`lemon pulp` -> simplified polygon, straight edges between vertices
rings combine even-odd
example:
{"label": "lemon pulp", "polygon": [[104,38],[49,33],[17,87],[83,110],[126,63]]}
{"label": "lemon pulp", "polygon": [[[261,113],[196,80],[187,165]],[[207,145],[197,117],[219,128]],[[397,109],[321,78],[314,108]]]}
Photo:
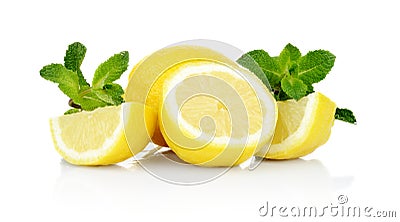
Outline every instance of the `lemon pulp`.
{"label": "lemon pulp", "polygon": [[277,119],[276,104],[268,89],[251,73],[244,74],[225,64],[208,60],[192,60],[177,64],[165,72],[164,86],[161,106],[159,113],[159,124],[163,135],[170,148],[183,160],[190,163],[206,166],[230,166],[239,164],[248,159],[271,141]]}
{"label": "lemon pulp", "polygon": [[89,112],[84,111],[82,112],[58,117],[50,119],[50,126],[54,144],[56,149],[65,160],[70,163],[80,165],[104,165],[113,164],[122,161],[143,150],[148,143],[155,128],[156,121],[156,112],[141,104],[137,103],[125,103],[119,106],[112,106],[100,108]]}
{"label": "lemon pulp", "polygon": [[328,141],[334,121],[334,116],[336,108],[336,104],[323,94],[316,92],[304,97],[298,101],[293,100],[281,101],[278,102],[278,119],[274,137],[269,151],[265,157],[271,159],[291,159],[304,156],[312,152],[317,148]]}

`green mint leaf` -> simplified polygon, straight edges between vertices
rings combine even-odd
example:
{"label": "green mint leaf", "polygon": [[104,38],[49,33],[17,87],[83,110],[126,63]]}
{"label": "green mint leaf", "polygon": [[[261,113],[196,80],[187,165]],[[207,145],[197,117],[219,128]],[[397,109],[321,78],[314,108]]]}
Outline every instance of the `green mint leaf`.
{"label": "green mint leaf", "polygon": [[282,90],[290,97],[296,100],[298,100],[306,95],[307,91],[308,88],[306,84],[305,84],[299,79],[295,78],[291,76],[287,76],[282,79],[281,84]]}
{"label": "green mint leaf", "polygon": [[102,88],[104,89],[94,89],[93,92],[96,96],[104,102],[111,105],[119,105],[124,102],[122,96],[124,92],[124,91],[120,85],[116,84],[107,84]]}
{"label": "green mint leaf", "polygon": [[293,45],[289,43],[288,43],[283,50],[283,53],[285,53],[289,54],[291,62],[292,61],[296,61],[301,57],[301,53],[299,49]]}
{"label": "green mint leaf", "polygon": [[315,92],[314,89],[315,88],[311,85],[307,85],[307,91],[305,96],[309,95],[310,94]]}
{"label": "green mint leaf", "polygon": [[336,108],[335,115],[335,119],[350,123],[355,124],[357,123],[356,119],[352,111],[348,109],[344,108]]}
{"label": "green mint leaf", "polygon": [[85,79],[80,68],[81,65],[85,56],[87,50],[85,46],[78,42],[76,42],[69,45],[64,58],[64,66],[68,69],[77,73],[78,75],[80,88],[83,90],[89,86],[89,85]]}
{"label": "green mint leaf", "polygon": [[96,69],[92,83],[92,87],[95,89],[102,89],[103,86],[108,83],[111,83],[116,80],[119,79],[122,74],[122,73],[126,71],[128,67],[129,58],[129,54],[127,51],[123,51],[123,52],[116,54],[103,63]]}
{"label": "green mint leaf", "polygon": [[58,86],[63,93],[73,100],[79,97],[79,93],[80,89],[79,84],[79,79],[77,73],[67,69],[63,65],[59,64],[49,64],[51,65],[44,66],[40,71],[40,75],[45,79],[53,82],[58,84]]}
{"label": "green mint leaf", "polygon": [[124,90],[123,89],[120,85],[112,83],[110,84],[106,84],[103,88],[103,90],[113,97],[114,102],[118,104],[124,102],[122,95],[124,94]]}
{"label": "green mint leaf", "polygon": [[260,67],[254,59],[248,54],[243,54],[237,61],[237,63],[246,68],[254,74],[271,90],[271,87],[268,78],[267,78],[265,73],[262,71]]}
{"label": "green mint leaf", "polygon": [[94,91],[92,88],[91,90],[87,92],[79,98],[76,100],[74,100],[74,102],[80,105],[82,109],[82,110],[91,111],[97,108],[102,107],[103,107],[111,105],[107,103],[102,100],[92,91]]}
{"label": "green mint leaf", "polygon": [[285,74],[290,73],[290,70],[294,68],[293,66],[297,66],[297,60],[301,57],[301,53],[298,48],[289,43],[285,47],[277,58],[277,60],[280,66],[281,70],[281,72]]}
{"label": "green mint leaf", "polygon": [[298,66],[297,73],[298,78],[302,80],[305,84],[310,85],[318,82],[324,79],[329,72],[332,68],[334,64],[335,60],[335,56],[328,51],[322,50],[317,50],[309,52],[304,56],[298,60]]}
{"label": "green mint leaf", "polygon": [[79,109],[74,108],[70,109],[63,114],[66,115],[80,112],[82,110]]}
{"label": "green mint leaf", "polygon": [[[249,52],[244,55],[245,57],[250,56],[261,69],[264,73],[268,80],[270,86],[273,88],[277,85],[279,85],[279,83],[283,75],[280,71],[280,69],[279,65],[275,59],[269,56],[269,55],[266,51],[262,50],[254,50]],[[241,65],[249,69],[250,71],[254,72],[254,67],[246,67],[246,63],[243,64],[245,65],[241,64]],[[238,63],[240,64],[241,59],[239,59]],[[261,74],[259,74],[254,73],[258,76]]]}

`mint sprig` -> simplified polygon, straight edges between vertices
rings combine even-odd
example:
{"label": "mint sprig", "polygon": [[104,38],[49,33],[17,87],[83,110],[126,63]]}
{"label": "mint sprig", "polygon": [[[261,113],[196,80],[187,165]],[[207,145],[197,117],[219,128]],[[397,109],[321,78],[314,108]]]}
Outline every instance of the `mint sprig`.
{"label": "mint sprig", "polygon": [[[251,71],[262,80],[262,81],[272,92],[277,101],[284,101],[290,99],[298,100],[314,92],[313,84],[317,83],[324,79],[331,70],[334,64],[336,57],[328,51],[324,50],[317,50],[308,52],[306,55],[302,56],[300,50],[296,47],[289,43],[285,47],[277,57],[271,57],[265,50],[254,50],[244,54],[236,61],[241,65]],[[335,116],[336,119],[352,123],[356,123],[354,115],[351,110],[337,108]]]}
{"label": "mint sprig", "polygon": [[92,83],[92,86],[87,82],[80,68],[86,53],[86,48],[83,44],[76,42],[68,46],[64,60],[64,65],[60,64],[52,64],[45,66],[40,70],[40,75],[45,79],[57,83],[60,90],[70,98],[68,104],[73,108],[65,112],[65,114],[69,114],[79,112],[83,110],[90,111],[100,107],[118,105],[124,102],[122,96],[124,92],[121,86],[113,82],[120,78],[123,72],[127,71],[129,59],[129,53],[124,51],[114,55],[104,62],[96,69]]}
{"label": "mint sprig", "polygon": [[265,50],[254,50],[247,53],[240,57],[237,62],[251,71],[257,70],[261,70],[267,79],[275,97],[279,101],[290,99],[294,99],[298,100],[303,97],[313,92],[314,92],[312,84],[316,83],[324,79],[334,65],[335,56],[329,52],[324,50],[317,50],[309,52],[306,55],[302,56],[298,48],[291,44],[287,44],[278,57],[271,57]]}

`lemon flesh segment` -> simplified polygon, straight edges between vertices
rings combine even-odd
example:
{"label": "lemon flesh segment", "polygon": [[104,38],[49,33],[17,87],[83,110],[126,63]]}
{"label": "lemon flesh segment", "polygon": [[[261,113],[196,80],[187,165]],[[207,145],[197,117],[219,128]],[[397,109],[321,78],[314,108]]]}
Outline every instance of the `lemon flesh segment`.
{"label": "lemon flesh segment", "polygon": [[278,102],[278,119],[274,137],[270,149],[265,157],[271,159],[291,159],[304,156],[312,152],[317,148],[328,141],[334,121],[334,116],[336,108],[336,104],[327,97],[320,93],[316,92],[309,95],[297,101],[293,100],[281,101]]}
{"label": "lemon flesh segment", "polygon": [[126,159],[143,150],[148,143],[155,128],[157,114],[150,108],[138,103],[125,103],[119,106],[112,106],[100,108],[89,112],[84,111],[79,113],[72,114],[50,119],[50,125],[53,141],[56,149],[59,153],[67,162],[78,165],[105,165],[117,163]]}
{"label": "lemon flesh segment", "polygon": [[[182,45],[178,46],[173,46],[162,49],[142,59],[132,70],[129,76],[129,82],[127,88],[126,88],[124,97],[127,102],[133,101],[143,103],[159,111],[159,104],[161,100],[164,81],[167,79],[167,75],[165,75],[165,71],[169,68],[181,62],[196,59],[206,59],[220,61],[226,63],[231,63],[233,62],[221,54],[215,51],[205,47],[186,45]],[[156,125],[156,129],[152,138],[152,141],[158,145],[163,146],[167,146],[167,145],[161,133],[158,125]],[[170,76],[174,73],[169,72]]]}
{"label": "lemon flesh segment", "polygon": [[277,119],[277,105],[271,94],[261,81],[250,73],[240,73],[235,69],[228,65],[213,61],[201,60],[192,60],[175,65],[165,72],[166,77],[164,87],[162,101],[159,113],[159,123],[162,134],[168,145],[180,158],[189,163],[205,166],[231,166],[239,164],[248,159],[271,142]]}

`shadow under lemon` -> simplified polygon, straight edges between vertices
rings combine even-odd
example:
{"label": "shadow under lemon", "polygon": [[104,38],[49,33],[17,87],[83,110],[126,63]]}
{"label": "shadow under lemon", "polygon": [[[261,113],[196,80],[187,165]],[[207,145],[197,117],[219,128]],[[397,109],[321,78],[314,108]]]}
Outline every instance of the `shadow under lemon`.
{"label": "shadow under lemon", "polygon": [[[183,177],[191,179],[201,177],[205,178],[210,175],[220,174],[222,168],[206,168],[185,164],[170,150],[139,161],[126,161],[119,165],[92,167],[73,166],[64,161],[60,162],[60,175],[55,184],[54,194],[55,200],[63,203],[83,205],[92,204],[128,204],[133,205],[146,204],[152,205],[154,198],[161,202],[172,199],[176,201],[186,201],[189,196],[191,200],[205,201],[212,197],[216,197],[221,201],[250,201],[250,204],[258,204],[266,200],[283,202],[287,200],[293,203],[308,201],[328,201],[336,194],[337,190],[350,187],[353,177],[332,177],[324,165],[318,160],[310,160],[298,159],[286,161],[273,161],[265,160],[253,171],[234,167],[225,171],[223,175],[208,182],[190,186],[181,186],[165,182],[156,176],[149,174],[148,169],[143,169],[143,164],[155,172],[161,172],[165,175],[176,175],[175,180]],[[213,204],[221,203],[217,201]]]}

